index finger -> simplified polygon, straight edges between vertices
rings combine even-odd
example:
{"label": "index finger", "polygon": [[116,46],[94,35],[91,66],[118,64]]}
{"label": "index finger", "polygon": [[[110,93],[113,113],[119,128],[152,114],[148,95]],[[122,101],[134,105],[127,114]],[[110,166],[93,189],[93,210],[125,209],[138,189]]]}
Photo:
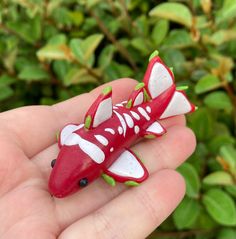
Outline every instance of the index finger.
{"label": "index finger", "polygon": [[118,102],[126,99],[138,81],[126,78],[123,79],[117,80],[101,86],[97,88],[89,93],[83,94],[52,106],[29,106],[16,109],[5,112],[0,115],[0,123],[1,131],[4,135],[13,139],[24,151],[28,157],[32,157],[47,147],[56,142],[56,133],[67,123],[81,123],[88,108],[97,97],[103,87],[109,85],[113,87],[113,101]]}

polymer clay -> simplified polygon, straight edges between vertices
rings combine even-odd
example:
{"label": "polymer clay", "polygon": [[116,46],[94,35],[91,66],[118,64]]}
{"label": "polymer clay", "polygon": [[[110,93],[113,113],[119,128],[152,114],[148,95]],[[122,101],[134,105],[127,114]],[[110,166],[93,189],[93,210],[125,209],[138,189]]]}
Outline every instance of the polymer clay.
{"label": "polymer clay", "polygon": [[139,83],[131,94],[127,101],[122,102],[113,106],[112,101],[112,91],[111,87],[106,87],[91,106],[85,116],[84,123],[78,124],[67,124],[61,131],[59,135],[58,145],[60,149],[57,159],[52,161],[51,166],[53,167],[49,181],[49,190],[51,194],[57,197],[64,197],[73,193],[85,187],[98,178],[102,176],[107,183],[114,186],[116,182],[123,183],[129,186],[136,186],[148,178],[148,172],[141,160],[130,148],[139,138],[154,138],[162,136],[167,130],[158,122],[158,120],[192,112],[197,108],[189,102],[183,90],[178,90],[174,83],[174,76],[172,72],[163,62],[160,57],[154,54],[150,60],[142,83]]}

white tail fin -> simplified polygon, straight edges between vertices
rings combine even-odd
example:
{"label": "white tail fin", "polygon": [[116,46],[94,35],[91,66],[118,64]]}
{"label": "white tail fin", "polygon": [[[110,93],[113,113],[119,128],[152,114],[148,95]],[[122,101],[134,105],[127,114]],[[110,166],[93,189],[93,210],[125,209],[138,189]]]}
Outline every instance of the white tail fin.
{"label": "white tail fin", "polygon": [[167,118],[173,116],[184,114],[191,112],[192,112],[195,110],[195,106],[189,102],[184,92],[182,91],[175,91],[175,92],[167,107],[163,113],[162,114],[160,118],[161,119]]}
{"label": "white tail fin", "polygon": [[166,66],[164,64],[161,59],[158,56],[153,58],[150,60],[147,70],[145,74],[143,82],[144,82],[151,97],[153,99],[157,97],[166,90],[174,84],[174,78],[173,74],[170,69]]}

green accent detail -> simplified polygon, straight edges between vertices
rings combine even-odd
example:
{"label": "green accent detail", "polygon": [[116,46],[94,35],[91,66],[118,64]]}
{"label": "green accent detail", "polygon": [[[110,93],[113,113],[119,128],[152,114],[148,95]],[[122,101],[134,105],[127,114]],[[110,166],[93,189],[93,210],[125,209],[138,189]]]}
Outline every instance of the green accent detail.
{"label": "green accent detail", "polygon": [[131,108],[132,104],[132,99],[131,99],[127,102],[126,107],[127,108]]}
{"label": "green accent detail", "polygon": [[87,129],[89,129],[91,125],[92,119],[93,118],[89,115],[88,115],[85,120],[85,125],[83,126]]}
{"label": "green accent detail", "polygon": [[136,187],[134,186],[139,186],[140,184],[134,181],[126,181],[124,184],[127,186]]}
{"label": "green accent detail", "polygon": [[110,176],[106,174],[102,174],[102,177],[106,182],[107,183],[112,186],[115,186],[116,185],[116,181],[114,180],[115,179]]}
{"label": "green accent detail", "polygon": [[102,94],[105,95],[109,94],[112,90],[112,87],[110,86],[108,86],[102,90]]}
{"label": "green accent detail", "polygon": [[159,55],[159,53],[156,49],[153,53],[152,52],[149,58],[149,62],[150,61],[155,57]]}
{"label": "green accent detail", "polygon": [[144,91],[144,102],[150,101],[151,99],[151,98],[147,92],[145,88]]}
{"label": "green accent detail", "polygon": [[173,67],[169,67],[170,71],[174,74],[174,70]]}
{"label": "green accent detail", "polygon": [[147,139],[152,139],[156,138],[156,136],[152,134],[148,134],[143,137]]}
{"label": "green accent detail", "polygon": [[141,83],[139,83],[135,86],[135,90],[138,90],[146,86],[145,85],[142,81]]}
{"label": "green accent detail", "polygon": [[186,86],[177,86],[176,89],[179,90],[186,90],[190,87]]}
{"label": "green accent detail", "polygon": [[137,152],[132,149],[133,154],[144,164],[145,161],[143,160]]}
{"label": "green accent detail", "polygon": [[60,132],[58,130],[56,133],[56,137],[57,143],[59,140],[59,136]]}

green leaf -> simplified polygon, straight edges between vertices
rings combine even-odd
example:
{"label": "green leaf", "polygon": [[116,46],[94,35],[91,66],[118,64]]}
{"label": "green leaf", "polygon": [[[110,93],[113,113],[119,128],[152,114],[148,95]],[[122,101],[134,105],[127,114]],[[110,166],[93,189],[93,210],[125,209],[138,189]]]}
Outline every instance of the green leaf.
{"label": "green leaf", "polygon": [[212,116],[209,111],[205,108],[201,107],[195,112],[191,115],[189,124],[191,128],[192,128],[196,135],[199,140],[204,140],[211,139],[213,134],[214,126],[214,121]]}
{"label": "green leaf", "polygon": [[66,36],[63,34],[56,34],[56,35],[50,38],[47,44],[50,45],[57,45],[66,44],[67,40]]}
{"label": "green leaf", "polygon": [[97,81],[97,79],[89,74],[86,69],[75,68],[71,68],[66,75],[63,82],[64,82],[64,85],[67,86],[75,84],[88,83],[96,83]]}
{"label": "green leaf", "polygon": [[211,43],[217,46],[229,41],[234,40],[236,39],[236,31],[233,29],[229,29],[225,30],[220,30],[216,32],[212,35],[210,37],[206,37],[206,41]]}
{"label": "green leaf", "polygon": [[82,47],[82,40],[80,39],[72,39],[69,44],[69,46],[74,55],[79,62],[83,62],[84,60],[84,53]]}
{"label": "green leaf", "polygon": [[218,24],[224,21],[230,20],[231,19],[236,16],[236,1],[228,0],[224,0],[224,3],[222,9],[219,10],[216,15],[216,23]]}
{"label": "green leaf", "polygon": [[229,168],[232,173],[236,173],[236,152],[235,148],[231,145],[225,145],[220,148],[220,154],[223,159],[229,166]]}
{"label": "green leaf", "polygon": [[4,87],[0,87],[0,101],[6,100],[7,99],[14,95],[14,91],[8,86],[2,86]]}
{"label": "green leaf", "polygon": [[206,192],[203,196],[203,203],[205,206],[208,212],[215,221],[222,225],[229,226],[235,226],[236,224],[236,209],[235,204],[233,200],[227,193],[220,189],[210,189],[210,190]]}
{"label": "green leaf", "polygon": [[94,34],[90,36],[83,40],[81,39],[72,39],[70,42],[70,47],[74,55],[78,61],[85,64],[89,62],[93,56],[96,49],[102,40],[103,39],[103,35],[101,34]]}
{"label": "green leaf", "polygon": [[228,173],[224,171],[218,171],[211,173],[206,176],[203,180],[203,183],[210,185],[230,185],[234,184],[234,182],[232,176]]}
{"label": "green leaf", "polygon": [[135,37],[137,38],[133,38],[131,41],[131,46],[132,46],[136,49],[143,53],[145,55],[147,55],[149,52],[149,50],[145,43],[145,40],[141,37]]}
{"label": "green leaf", "polygon": [[165,20],[159,20],[155,25],[152,31],[151,36],[152,39],[155,44],[155,46],[157,46],[161,44],[165,38],[169,30],[169,21]]}
{"label": "green leaf", "polygon": [[200,180],[198,174],[196,170],[192,165],[188,163],[185,163],[179,167],[178,170],[182,175],[185,179],[186,185],[186,193],[189,197],[194,198],[198,198],[200,189]]}
{"label": "green leaf", "polygon": [[189,32],[188,32],[184,29],[179,29],[175,30],[173,29],[162,44],[163,44],[163,47],[168,48],[170,47],[173,48],[181,49],[189,47],[194,45],[194,43],[190,36]]}
{"label": "green leaf", "polygon": [[10,85],[16,81],[16,79],[6,74],[5,74],[1,76],[0,77],[0,88],[2,88],[2,87]]}
{"label": "green leaf", "polygon": [[71,60],[71,56],[70,49],[66,46],[68,45],[63,44],[55,45],[51,45],[49,44],[37,51],[37,57],[38,57],[40,61],[51,60]]}
{"label": "green leaf", "polygon": [[190,28],[192,25],[192,15],[190,11],[184,4],[178,3],[162,3],[157,6],[150,11],[150,16],[158,17],[173,21],[181,24],[185,26]]}
{"label": "green leaf", "polygon": [[104,34],[94,34],[92,35],[91,35],[84,40],[82,44],[82,48],[84,53],[84,59],[85,61],[88,60],[95,51],[98,46],[102,40],[104,36],[102,35]]}
{"label": "green leaf", "polygon": [[235,239],[236,231],[236,229],[230,228],[222,228],[217,234],[217,239]]}
{"label": "green leaf", "polygon": [[35,81],[49,79],[49,77],[48,73],[39,66],[27,66],[22,69],[18,76],[20,80],[21,79],[27,81]]}
{"label": "green leaf", "polygon": [[173,215],[173,219],[176,227],[180,230],[185,229],[189,229],[194,223],[198,217],[200,210],[200,206],[196,200],[186,197],[183,200],[174,212]]}
{"label": "green leaf", "polygon": [[227,192],[236,199],[236,185],[229,185],[224,187]]}
{"label": "green leaf", "polygon": [[105,69],[111,62],[114,55],[116,49],[115,48],[113,45],[108,45],[108,46],[104,48],[100,54],[98,59],[98,63],[99,67],[102,67],[100,68]]}
{"label": "green leaf", "polygon": [[211,93],[206,96],[204,100],[204,103],[209,107],[215,109],[221,109],[231,111],[233,107],[231,101],[229,97],[225,92],[217,91],[212,93]]}
{"label": "green leaf", "polygon": [[220,80],[217,76],[210,74],[203,76],[197,83],[195,87],[195,92],[198,94],[204,93],[211,90],[216,89],[222,85]]}

